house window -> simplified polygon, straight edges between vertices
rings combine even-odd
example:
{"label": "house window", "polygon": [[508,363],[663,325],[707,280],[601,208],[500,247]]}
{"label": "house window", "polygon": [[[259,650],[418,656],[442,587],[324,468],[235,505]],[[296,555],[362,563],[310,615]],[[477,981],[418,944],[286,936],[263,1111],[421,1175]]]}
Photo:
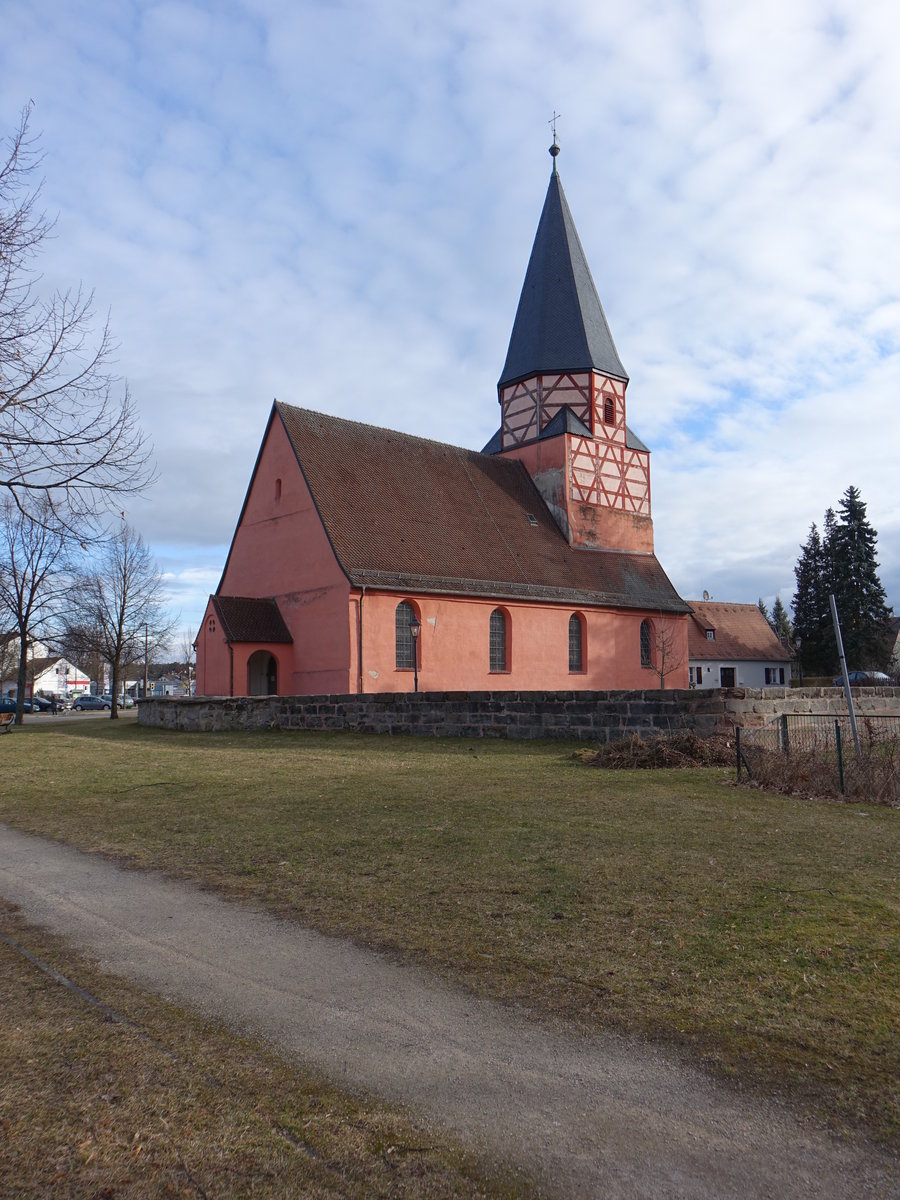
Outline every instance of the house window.
{"label": "house window", "polygon": [[696,682],[699,686],[702,682],[702,669],[699,665],[696,669]]}
{"label": "house window", "polygon": [[709,641],[715,641],[715,629],[706,629],[706,639]]}
{"label": "house window", "polygon": [[609,425],[614,425],[615,421],[615,404],[613,398],[606,396],[603,402],[603,423]]}
{"label": "house window", "polygon": [[489,635],[489,668],[491,672],[505,672],[508,668],[507,643],[507,622],[506,615],[503,610],[498,608],[493,611],[490,616]]}
{"label": "house window", "polygon": [[773,667],[769,668],[765,668],[765,680],[766,684],[774,684],[783,685],[785,681],[785,672],[783,667],[776,668]]}
{"label": "house window", "polygon": [[412,604],[407,601],[403,601],[398,604],[395,613],[395,654],[396,670],[413,670],[416,665],[416,643],[412,636],[409,623],[416,618],[416,613]]}
{"label": "house window", "polygon": [[645,620],[641,622],[640,631],[640,647],[641,665],[644,667],[650,667],[652,663],[651,628],[649,622]]}
{"label": "house window", "polygon": [[569,673],[578,673],[584,671],[584,634],[583,617],[579,613],[574,613],[570,616],[568,628],[569,662]]}

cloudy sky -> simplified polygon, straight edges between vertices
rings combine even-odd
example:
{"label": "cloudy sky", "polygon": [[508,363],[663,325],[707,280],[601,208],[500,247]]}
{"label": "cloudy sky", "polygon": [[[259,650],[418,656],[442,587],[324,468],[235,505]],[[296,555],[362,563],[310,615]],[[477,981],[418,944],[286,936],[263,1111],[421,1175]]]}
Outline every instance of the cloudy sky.
{"label": "cloudy sky", "polygon": [[127,513],[157,554],[184,626],[196,628],[208,592],[216,586],[273,398],[479,449],[498,426],[496,387],[551,166],[549,117],[559,112],[560,175],[630,382],[628,423],[650,448],[657,554],[682,596],[747,601],[790,597],[799,545],[850,483],[860,488],[879,538],[882,581],[900,610],[900,504],[897,481],[900,369],[900,7],[891,0],[633,0],[626,5],[600,0],[202,0],[0,0],[0,133],[10,134],[27,103],[44,152],[44,202],[58,223],[41,261],[46,287],[88,284],[119,342],[118,359],[156,448],[160,483]]}

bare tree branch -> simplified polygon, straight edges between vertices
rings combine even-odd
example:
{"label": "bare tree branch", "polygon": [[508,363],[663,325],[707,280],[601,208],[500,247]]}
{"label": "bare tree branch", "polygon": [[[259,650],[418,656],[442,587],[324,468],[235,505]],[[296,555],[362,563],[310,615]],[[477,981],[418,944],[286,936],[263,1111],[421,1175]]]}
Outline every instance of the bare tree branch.
{"label": "bare tree branch", "polygon": [[41,495],[52,518],[72,529],[97,529],[101,518],[125,497],[143,491],[153,480],[151,449],[140,426],[132,397],[111,368],[115,348],[107,321],[98,328],[93,315],[93,295],[80,289],[43,294],[33,263],[54,224],[38,208],[41,184],[34,179],[41,160],[28,129],[31,107],[27,107],[0,163],[0,485],[24,511],[29,495]]}

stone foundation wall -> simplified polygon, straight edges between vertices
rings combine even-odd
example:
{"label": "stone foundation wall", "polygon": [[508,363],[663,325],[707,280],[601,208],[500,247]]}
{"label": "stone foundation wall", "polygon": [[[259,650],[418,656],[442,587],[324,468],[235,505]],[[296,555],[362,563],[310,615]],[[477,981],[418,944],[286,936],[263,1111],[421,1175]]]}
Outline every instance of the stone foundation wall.
{"label": "stone foundation wall", "polygon": [[[330,730],[438,736],[519,738],[562,738],[604,742],[632,735],[653,736],[687,729],[701,733],[732,732],[735,726],[760,727],[787,713],[839,715],[847,710],[840,690],[832,688],[769,688],[627,692],[497,692],[391,693],[286,697],[204,697],[188,699],[158,698],[139,702],[139,724],[185,731],[224,731],[241,729]],[[853,690],[857,715],[900,715],[900,688],[862,688]]]}

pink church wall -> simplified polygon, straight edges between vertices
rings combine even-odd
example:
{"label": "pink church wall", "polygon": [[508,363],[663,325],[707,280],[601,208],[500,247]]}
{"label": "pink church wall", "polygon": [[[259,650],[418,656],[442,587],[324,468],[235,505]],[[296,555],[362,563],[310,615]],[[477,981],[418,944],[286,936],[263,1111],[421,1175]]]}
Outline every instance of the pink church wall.
{"label": "pink church wall", "polygon": [[204,613],[196,640],[196,692],[201,695],[229,695],[231,691],[231,668],[229,648],[210,600]]}
{"label": "pink church wall", "polygon": [[[269,647],[279,663],[278,692],[284,695],[343,693],[355,690],[356,679],[348,669],[351,655],[348,609],[349,584],[333,553],[281,421],[276,412],[271,423],[235,537],[220,590],[225,595],[276,598],[294,644]],[[234,695],[247,694],[247,659],[260,645],[235,646]],[[201,684],[205,694],[228,694],[211,688],[222,680],[221,647],[211,646],[215,660],[208,667],[208,681]]]}
{"label": "pink church wall", "polygon": [[[657,625],[661,619],[652,613],[593,610],[534,603],[499,603],[490,600],[367,593],[363,603],[363,691],[413,691],[413,672],[395,667],[395,610],[403,598],[412,603],[422,623],[419,648],[419,690],[486,690],[645,689],[659,686],[658,676],[640,663],[640,625],[644,618]],[[666,676],[667,688],[688,687],[687,618],[670,616],[663,620],[673,645],[669,652],[670,661],[680,663]],[[491,612],[499,606],[507,613],[508,672],[489,671],[489,622]],[[584,619],[584,671],[573,674],[568,671],[568,625],[572,612],[580,612]]]}

